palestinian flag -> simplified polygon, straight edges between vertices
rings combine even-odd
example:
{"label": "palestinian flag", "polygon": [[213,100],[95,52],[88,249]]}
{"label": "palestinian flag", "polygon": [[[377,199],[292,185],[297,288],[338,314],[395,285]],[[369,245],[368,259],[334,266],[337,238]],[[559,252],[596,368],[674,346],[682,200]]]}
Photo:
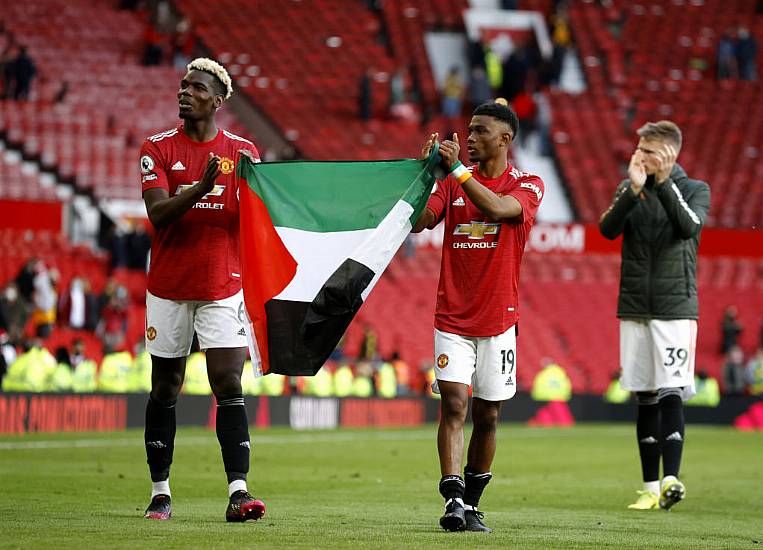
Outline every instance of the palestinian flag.
{"label": "palestinian flag", "polygon": [[237,166],[240,194],[240,206],[242,283],[249,322],[250,350],[255,372],[294,375],[314,375],[323,365],[409,232],[425,205],[434,183],[433,171],[440,159],[435,150],[429,159],[364,162],[331,162],[303,161],[256,163],[244,155],[239,155]]}

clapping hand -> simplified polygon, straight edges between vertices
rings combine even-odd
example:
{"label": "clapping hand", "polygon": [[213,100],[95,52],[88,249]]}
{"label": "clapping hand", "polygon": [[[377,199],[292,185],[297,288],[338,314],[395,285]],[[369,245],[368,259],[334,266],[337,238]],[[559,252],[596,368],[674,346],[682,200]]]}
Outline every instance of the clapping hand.
{"label": "clapping hand", "polygon": [[631,183],[630,186],[634,194],[638,195],[645,185],[647,177],[644,161],[644,153],[639,149],[637,149],[632,156],[628,168],[628,177]]}
{"label": "clapping hand", "polygon": [[677,157],[678,152],[674,145],[666,143],[658,149],[655,154],[658,160],[658,164],[655,173],[655,184],[660,185],[667,180],[671,173]]}

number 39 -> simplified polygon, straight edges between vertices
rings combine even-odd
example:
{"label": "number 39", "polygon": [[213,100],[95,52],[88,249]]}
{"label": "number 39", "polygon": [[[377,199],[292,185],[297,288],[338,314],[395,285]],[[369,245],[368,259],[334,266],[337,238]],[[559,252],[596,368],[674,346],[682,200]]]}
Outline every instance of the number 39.
{"label": "number 39", "polygon": [[671,367],[675,365],[677,360],[681,363],[677,366],[683,366],[686,362],[688,358],[688,353],[686,349],[682,348],[666,347],[667,357],[664,366]]}

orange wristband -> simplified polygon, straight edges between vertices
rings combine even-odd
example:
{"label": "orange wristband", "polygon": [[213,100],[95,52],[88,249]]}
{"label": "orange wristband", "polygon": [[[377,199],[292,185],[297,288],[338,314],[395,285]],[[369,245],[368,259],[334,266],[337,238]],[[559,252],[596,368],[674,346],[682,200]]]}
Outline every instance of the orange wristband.
{"label": "orange wristband", "polygon": [[450,174],[454,177],[459,184],[460,185],[466,181],[471,178],[471,173],[459,160],[451,170]]}

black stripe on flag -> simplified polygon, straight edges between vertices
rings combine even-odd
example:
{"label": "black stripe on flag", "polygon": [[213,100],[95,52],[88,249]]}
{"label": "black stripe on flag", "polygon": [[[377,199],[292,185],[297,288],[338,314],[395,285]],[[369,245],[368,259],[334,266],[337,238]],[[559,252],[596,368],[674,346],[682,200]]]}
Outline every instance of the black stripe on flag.
{"label": "black stripe on flag", "polygon": [[315,375],[328,358],[363,303],[361,295],[373,279],[375,273],[365,265],[348,258],[328,279],[312,303],[282,300],[269,300],[265,305],[267,324],[270,368],[269,372],[287,375]]}

